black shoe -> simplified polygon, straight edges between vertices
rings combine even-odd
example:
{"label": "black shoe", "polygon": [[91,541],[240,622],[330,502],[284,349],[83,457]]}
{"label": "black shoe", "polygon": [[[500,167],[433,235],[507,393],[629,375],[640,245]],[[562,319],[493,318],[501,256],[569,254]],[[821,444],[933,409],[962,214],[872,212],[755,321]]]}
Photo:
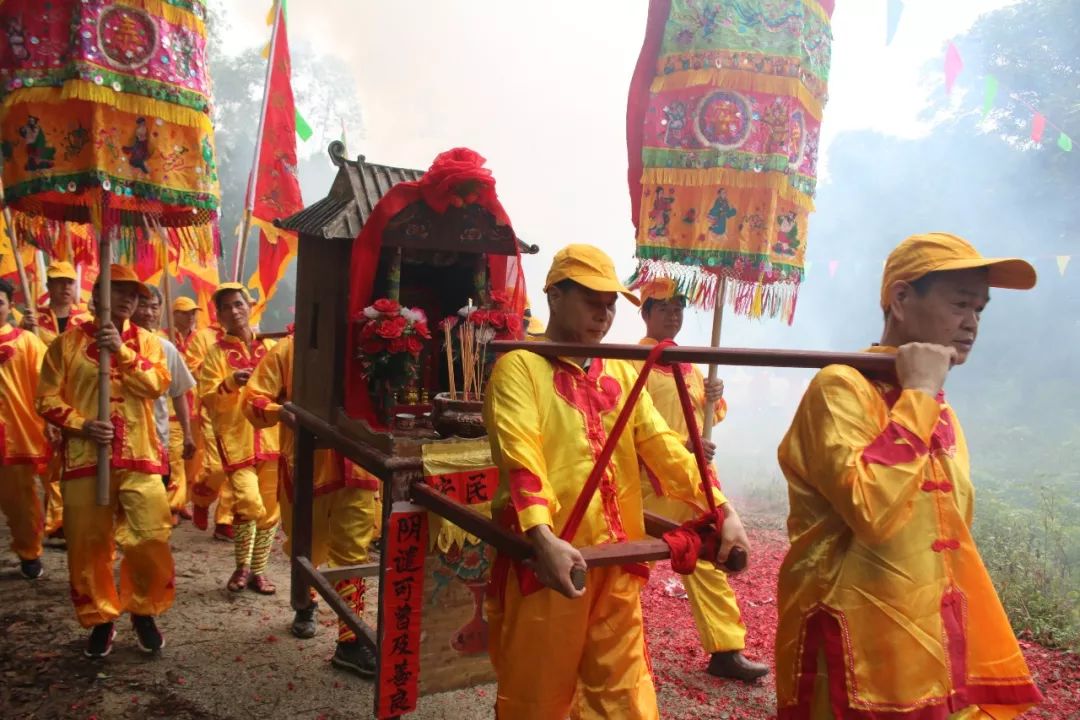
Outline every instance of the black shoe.
{"label": "black shoe", "polygon": [[25,578],[33,580],[39,578],[43,575],[44,571],[43,565],[39,557],[31,560],[22,560],[20,563],[20,569],[22,574]]}
{"label": "black shoe", "polygon": [[85,656],[91,658],[103,658],[111,652],[116,633],[113,622],[97,624],[91,631],[86,648],[84,651]]}
{"label": "black shoe", "polygon": [[367,644],[357,641],[351,642],[338,642],[335,653],[331,660],[332,665],[351,672],[363,678],[368,679],[375,678],[376,660],[373,652]]}
{"label": "black shoe", "polygon": [[737,680],[747,683],[751,683],[768,674],[769,669],[767,665],[748,660],[741,651],[713,652],[706,673],[717,677]]}
{"label": "black shoe", "polygon": [[294,619],[291,626],[291,633],[296,637],[302,639],[308,639],[314,637],[317,631],[317,626],[316,617],[318,606],[316,602],[312,602],[308,607],[295,612]]}
{"label": "black shoe", "polygon": [[140,615],[132,615],[132,624],[137,636],[137,641],[140,648],[147,653],[153,653],[162,650],[165,646],[165,640],[163,634],[158,630],[154,618],[150,616]]}

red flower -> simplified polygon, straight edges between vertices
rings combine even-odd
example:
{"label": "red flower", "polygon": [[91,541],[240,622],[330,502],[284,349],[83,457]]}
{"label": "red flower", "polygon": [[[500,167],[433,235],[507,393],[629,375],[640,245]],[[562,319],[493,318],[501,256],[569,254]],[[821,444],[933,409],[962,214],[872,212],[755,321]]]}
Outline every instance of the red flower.
{"label": "red flower", "polygon": [[415,356],[419,354],[423,348],[423,342],[415,335],[410,335],[405,338],[407,351]]}
{"label": "red flower", "polygon": [[469,320],[476,325],[483,325],[489,321],[490,311],[483,309],[477,309],[469,316]]}
{"label": "red flower", "polygon": [[413,331],[418,335],[424,338],[430,338],[430,332],[426,322],[421,322],[414,323]]}
{"label": "red flower", "polygon": [[388,341],[388,351],[393,354],[405,352],[407,348],[407,340],[404,338],[399,336]]}
{"label": "red flower", "polygon": [[364,341],[361,345],[361,348],[364,353],[368,355],[375,355],[384,351],[385,345],[383,341],[376,338],[372,338]]}
{"label": "red flower", "polygon": [[506,315],[499,311],[493,310],[488,312],[488,322],[494,329],[499,330],[504,329],[506,322]]}
{"label": "red flower", "polygon": [[373,304],[374,309],[380,313],[389,314],[394,314],[400,312],[400,303],[391,299],[383,298],[375,301]]}
{"label": "red flower", "polygon": [[438,326],[440,330],[451,329],[451,330],[457,325],[458,321],[458,316],[454,315],[451,315],[438,322]]}
{"label": "red flower", "polygon": [[495,290],[496,291],[491,291],[490,296],[492,302],[497,306],[504,306],[508,304],[510,300],[510,296],[507,292]]}
{"label": "red flower", "polygon": [[375,323],[371,322],[366,322],[361,325],[360,332],[360,337],[365,340],[370,338],[374,336],[375,332]]}
{"label": "red flower", "polygon": [[394,317],[378,321],[375,333],[384,338],[391,339],[400,337],[406,328],[407,321],[399,315]]}

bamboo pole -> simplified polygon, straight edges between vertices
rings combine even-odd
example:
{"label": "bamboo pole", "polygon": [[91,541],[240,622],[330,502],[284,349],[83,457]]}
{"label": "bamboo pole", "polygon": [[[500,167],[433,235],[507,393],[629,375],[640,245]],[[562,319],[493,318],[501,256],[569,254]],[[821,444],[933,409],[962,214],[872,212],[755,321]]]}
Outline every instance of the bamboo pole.
{"label": "bamboo pole", "polygon": [[[115,226],[108,235],[98,227],[100,273],[98,279],[98,295],[95,311],[97,322],[99,328],[111,321],[111,234],[115,233]],[[98,419],[106,421],[110,420],[111,362],[110,353],[99,347],[99,356]],[[110,499],[110,466],[111,448],[107,445],[98,445],[96,499],[98,506],[108,506]]]}
{"label": "bamboo pole", "polygon": [[[719,348],[722,328],[723,312],[727,286],[726,276],[719,276],[720,285],[714,310],[710,341],[711,347]],[[706,402],[704,410],[704,419],[702,431],[702,438],[711,439],[711,434],[714,422],[714,403]],[[711,363],[708,367],[708,382],[711,383],[717,379],[718,373],[718,366]]]}
{"label": "bamboo pole", "polygon": [[14,226],[10,209],[6,202],[2,177],[2,161],[0,161],[0,203],[3,207],[3,217],[7,231],[21,287],[29,312],[34,312],[36,308],[36,300],[31,295],[31,289],[19,249],[16,230]]}
{"label": "bamboo pole", "polygon": [[244,267],[244,257],[246,253],[251,217],[254,208],[257,179],[266,114],[269,100],[269,90],[278,35],[278,31],[282,17],[282,0],[275,0],[273,24],[264,83],[264,92],[257,129],[253,161],[249,179],[248,191],[242,218],[241,229],[234,266],[233,280],[240,283]]}

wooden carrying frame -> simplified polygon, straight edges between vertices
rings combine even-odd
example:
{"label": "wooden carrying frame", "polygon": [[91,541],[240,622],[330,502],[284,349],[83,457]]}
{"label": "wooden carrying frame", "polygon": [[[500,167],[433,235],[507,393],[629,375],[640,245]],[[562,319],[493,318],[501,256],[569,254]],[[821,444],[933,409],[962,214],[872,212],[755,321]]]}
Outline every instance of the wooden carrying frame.
{"label": "wooden carrying frame", "polygon": [[[385,529],[394,503],[410,503],[448,520],[516,561],[530,558],[534,550],[526,537],[513,533],[488,518],[422,482],[422,461],[414,446],[423,441],[405,438],[399,443],[391,436],[371,434],[366,428],[343,416],[333,425],[292,402],[285,407],[296,415],[297,424],[291,576],[291,598],[294,609],[309,606],[309,588],[313,587],[327,604],[379,657],[387,618],[378,615],[378,629],[372,629],[339,598],[332,583],[348,577],[378,577],[381,608],[388,560],[383,552],[376,562],[321,571],[311,563],[314,456],[317,447],[330,447],[379,478],[383,488],[383,517]],[[891,376],[894,372],[894,357],[870,353],[832,353],[772,350],[669,347],[662,351],[660,361],[775,367],[820,368],[834,364],[850,365],[871,376]],[[645,525],[649,539],[580,548],[589,568],[668,559],[671,551],[660,536],[676,527],[676,523],[646,512]],[[639,345],[607,345],[589,346],[549,343],[496,343],[498,351],[527,350],[549,357],[593,357],[644,360],[651,348]]]}

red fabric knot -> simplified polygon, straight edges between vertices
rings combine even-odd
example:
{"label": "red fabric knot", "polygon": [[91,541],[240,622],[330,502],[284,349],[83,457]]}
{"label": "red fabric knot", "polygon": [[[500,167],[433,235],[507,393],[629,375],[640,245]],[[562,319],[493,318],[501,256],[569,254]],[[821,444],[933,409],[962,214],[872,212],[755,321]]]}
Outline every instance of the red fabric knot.
{"label": "red fabric knot", "polygon": [[945,493],[951,492],[953,489],[953,485],[947,481],[938,482],[931,480],[927,480],[921,485],[921,489],[926,492],[939,491]]}
{"label": "red fabric knot", "polygon": [[945,550],[955,550],[959,548],[960,544],[958,540],[951,538],[941,539],[935,540],[932,546],[932,551],[941,553]]}
{"label": "red fabric knot", "polygon": [[671,551],[671,566],[674,571],[683,575],[693,574],[704,545],[706,557],[715,558],[719,548],[714,515],[710,513],[696,519],[688,521],[679,527],[664,534],[662,538]]}

